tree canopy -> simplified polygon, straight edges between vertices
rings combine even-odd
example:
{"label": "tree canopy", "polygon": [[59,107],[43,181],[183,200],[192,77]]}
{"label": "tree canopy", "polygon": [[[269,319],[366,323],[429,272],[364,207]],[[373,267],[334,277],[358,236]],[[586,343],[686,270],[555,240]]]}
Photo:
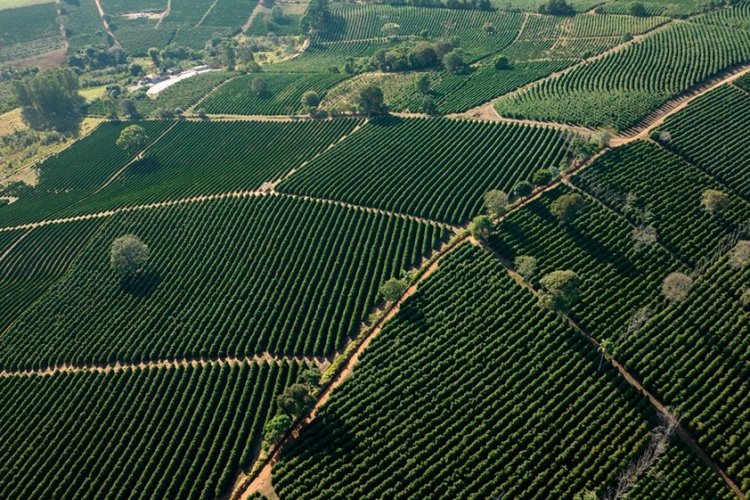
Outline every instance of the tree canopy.
{"label": "tree canopy", "polygon": [[13,87],[16,100],[22,108],[24,121],[32,128],[40,130],[56,130],[62,132],[77,132],[81,106],[84,102],[84,98],[79,94],[79,82],[76,73],[68,68],[52,68],[40,72],[35,75],[14,82]]}
{"label": "tree canopy", "polygon": [[580,211],[584,208],[585,204],[583,198],[577,193],[570,193],[559,196],[553,203],[550,208],[551,213],[563,224],[568,224],[572,222]]}
{"label": "tree canopy", "polygon": [[509,200],[508,194],[501,190],[490,190],[484,194],[484,204],[487,211],[491,216],[498,217],[505,213]]}
{"label": "tree canopy", "polygon": [[688,296],[693,284],[692,278],[680,272],[673,272],[666,277],[662,285],[662,294],[669,301],[677,303],[684,301]]}
{"label": "tree canopy", "polygon": [[373,115],[384,114],[386,111],[383,92],[380,87],[373,85],[366,85],[360,89],[357,95],[357,104],[362,112],[368,115]]}
{"label": "tree canopy", "polygon": [[553,310],[560,311],[567,311],[575,303],[579,300],[581,281],[577,274],[573,271],[569,270],[558,270],[548,274],[541,278],[540,283],[543,289],[541,297],[541,301],[543,305]]}
{"label": "tree canopy", "polygon": [[379,293],[381,297],[388,302],[394,302],[399,299],[408,286],[406,279],[391,278],[382,284],[379,289]]}
{"label": "tree canopy", "polygon": [[139,273],[143,268],[150,256],[150,252],[149,247],[140,240],[136,235],[129,234],[117,238],[113,241],[110,251],[110,260],[113,270],[118,274],[125,277],[132,276]]}
{"label": "tree canopy", "polygon": [[728,208],[730,201],[728,195],[722,191],[714,189],[707,189],[702,193],[701,204],[705,211],[712,215],[716,215]]}
{"label": "tree canopy", "polygon": [[143,149],[148,143],[149,138],[143,128],[138,125],[131,125],[122,130],[116,142],[116,145],[131,155],[134,155]]}

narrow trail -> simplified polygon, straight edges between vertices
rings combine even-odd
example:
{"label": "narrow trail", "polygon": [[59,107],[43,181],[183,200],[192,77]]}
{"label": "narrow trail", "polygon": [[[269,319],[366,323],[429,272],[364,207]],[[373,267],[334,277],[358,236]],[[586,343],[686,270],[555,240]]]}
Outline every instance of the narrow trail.
{"label": "narrow trail", "polygon": [[250,363],[282,363],[286,362],[312,365],[316,365],[321,371],[325,370],[332,360],[324,357],[290,356],[280,356],[265,352],[265,353],[244,357],[224,357],[206,358],[202,357],[190,358],[180,358],[131,363],[94,364],[78,365],[62,364],[38,370],[22,370],[14,371],[4,370],[0,371],[0,378],[43,376],[50,376],[61,373],[77,373],[82,372],[103,373],[130,370],[151,369],[184,366],[213,366],[234,365],[245,362]]}
{"label": "narrow trail", "polygon": [[176,126],[178,122],[175,122],[164,130],[160,135],[133,158],[111,176],[95,191],[91,194],[96,194],[111,184],[126,170],[133,164],[142,159],[147,151],[148,151],[162,139],[169,132]]}
{"label": "narrow trail", "polygon": [[322,389],[312,410],[305,416],[297,420],[291,428],[277,445],[272,448],[263,464],[258,464],[258,472],[240,479],[233,489],[229,498],[247,500],[253,493],[261,492],[269,498],[278,498],[273,490],[272,481],[272,467],[278,460],[285,445],[298,437],[301,429],[313,421],[321,407],[325,405],[334,390],[341,386],[352,374],[364,351],[382,330],[384,325],[398,314],[404,302],[417,292],[419,286],[437,270],[441,261],[463,242],[470,238],[466,233],[464,236],[444,244],[421,269],[420,274],[416,281],[406,289],[398,300],[394,302],[388,310],[374,326],[364,336],[354,341],[359,343],[339,372],[326,387]]}
{"label": "narrow trail", "polygon": [[108,21],[104,10],[101,4],[101,0],[94,0],[98,12],[106,33],[111,39],[113,43],[113,47],[121,48],[122,46],[120,42],[112,30]]}
{"label": "narrow trail", "polygon": [[214,0],[211,4],[207,9],[199,21],[195,26],[196,27],[200,27],[208,16],[213,10],[219,0]]}
{"label": "narrow trail", "polygon": [[245,33],[249,30],[254,20],[257,16],[262,8],[259,1],[253,9],[250,14],[248,18],[242,27],[242,32]]}
{"label": "narrow trail", "polygon": [[[732,491],[736,497],[745,500],[745,496],[739,487],[713,459],[706,453],[687,429],[679,421],[676,430],[677,434],[690,449],[707,465],[718,474],[725,483]],[[639,380],[622,364],[611,355],[607,354],[608,361],[615,367],[628,384],[637,391],[646,396],[656,411],[668,417],[679,420],[666,405],[645,388]],[[506,269],[507,273],[513,280],[539,298],[539,292],[520,275],[511,269],[506,261],[495,253],[492,249],[482,245],[485,249],[498,259]],[[600,343],[576,322],[566,314],[561,314],[564,320],[578,333],[586,338],[588,342],[598,350],[600,350]]]}
{"label": "narrow trail", "polygon": [[686,108],[691,102],[723,85],[731,83],[750,72],[750,64],[746,64],[724,71],[714,78],[701,82],[679,95],[669,100],[661,106],[652,111],[644,120],[614,138],[611,142],[612,147],[616,147],[638,139],[648,139],[650,132],[664,123],[666,119]]}
{"label": "narrow trail", "polygon": [[172,0],[167,0],[167,7],[165,11],[160,16],[158,21],[154,27],[154,29],[158,29],[160,26],[163,20],[170,15],[171,11]]}
{"label": "narrow trail", "polygon": [[444,222],[373,207],[358,205],[342,201],[276,191],[272,183],[268,183],[268,187],[262,187],[256,190],[236,191],[182,198],[138,205],[132,205],[94,213],[55,219],[48,219],[36,222],[0,228],[0,232],[32,229],[54,224],[61,224],[86,220],[111,217],[123,213],[156,209],[184,204],[201,203],[216,200],[235,198],[244,198],[266,196],[276,196],[308,201],[335,205],[354,210],[391,216],[437,226],[458,232],[461,228]]}

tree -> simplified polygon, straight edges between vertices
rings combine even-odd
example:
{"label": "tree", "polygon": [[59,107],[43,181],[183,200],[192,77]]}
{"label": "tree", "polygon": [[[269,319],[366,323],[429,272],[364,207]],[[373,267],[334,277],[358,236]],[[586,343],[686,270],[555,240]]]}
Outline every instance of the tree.
{"label": "tree", "polygon": [[132,76],[136,77],[142,74],[144,74],[143,66],[137,63],[131,63],[129,66],[129,71]]}
{"label": "tree", "polygon": [[559,197],[551,204],[550,211],[562,224],[568,224],[572,222],[585,205],[583,198],[577,193],[569,193]]}
{"label": "tree", "polygon": [[489,22],[487,22],[483,24],[482,29],[483,32],[489,35],[495,34],[496,30],[495,25]]}
{"label": "tree", "polygon": [[531,183],[527,181],[520,181],[516,183],[513,189],[514,195],[518,197],[525,197],[531,195],[533,191],[533,187]]}
{"label": "tree", "polygon": [[630,5],[629,11],[632,16],[641,17],[646,17],[649,15],[647,10],[643,4],[639,2],[635,2]]}
{"label": "tree", "polygon": [[565,0],[550,0],[545,4],[541,5],[539,8],[539,13],[556,16],[571,16],[575,15],[575,9],[571,6],[567,4]]}
{"label": "tree", "polygon": [[32,128],[39,130],[56,130],[60,132],[72,132],[77,131],[81,106],[85,100],[79,93],[79,82],[78,77],[72,69],[55,67],[45,70],[31,76],[13,82],[13,88],[15,100],[22,109],[22,115],[25,123]]}
{"label": "tree", "polygon": [[431,67],[437,64],[438,60],[437,54],[433,46],[426,42],[419,42],[408,54],[407,59],[410,67],[415,70],[418,70]]}
{"label": "tree", "polygon": [[701,204],[705,211],[712,215],[716,215],[728,208],[730,202],[727,194],[719,190],[712,189],[708,189],[703,192],[701,200]]}
{"label": "tree", "polygon": [[302,98],[302,102],[303,106],[310,108],[316,108],[320,103],[320,97],[316,92],[312,91],[308,91],[303,94]]}
{"label": "tree", "polygon": [[515,258],[514,263],[514,267],[517,273],[521,275],[526,281],[531,281],[535,277],[537,270],[537,259],[532,256],[523,255]]}
{"label": "tree", "polygon": [[319,388],[321,377],[322,376],[320,370],[315,366],[311,366],[301,371],[299,378],[302,382],[308,386],[311,391],[317,390]]}
{"label": "tree", "polygon": [[676,303],[684,301],[688,296],[693,284],[692,278],[680,272],[673,272],[664,279],[662,286],[662,293],[665,298],[670,301]]}
{"label": "tree", "polygon": [[645,247],[649,247],[653,245],[657,242],[657,233],[655,227],[649,224],[641,224],[633,229],[631,234],[634,244],[635,251],[639,251]]}
{"label": "tree", "polygon": [[392,22],[388,22],[382,26],[381,30],[385,36],[389,37],[396,36],[400,29],[400,25]]}
{"label": "tree", "polygon": [[430,79],[427,74],[423,74],[417,79],[416,86],[417,90],[420,94],[425,95],[429,93],[431,84]]}
{"label": "tree", "polygon": [[505,213],[509,200],[508,194],[501,190],[490,190],[484,194],[484,206],[489,214],[494,217],[499,217]]}
{"label": "tree", "polygon": [[161,60],[159,48],[152,47],[147,50],[147,55],[151,58],[153,65],[157,68],[159,68],[161,64]]}
{"label": "tree", "polygon": [[271,9],[271,20],[275,23],[282,24],[286,22],[286,18],[284,13],[280,6],[276,5]]}
{"label": "tree", "polygon": [[510,62],[508,58],[508,57],[501,55],[495,61],[495,62],[494,66],[496,70],[506,70],[510,69]]}
{"label": "tree", "polygon": [[598,350],[599,350],[601,354],[599,363],[597,371],[600,371],[602,362],[605,356],[610,354],[612,350],[612,343],[610,339],[605,339],[600,342]]}
{"label": "tree", "polygon": [[144,129],[139,125],[131,125],[122,130],[116,142],[116,145],[131,155],[134,155],[143,149],[147,144],[149,139]]}
{"label": "tree", "polygon": [[553,176],[553,170],[546,168],[537,170],[532,177],[532,181],[535,186],[543,186],[547,184],[552,180]]}
{"label": "tree", "polygon": [[143,268],[150,256],[150,252],[149,247],[140,240],[136,235],[129,234],[117,238],[113,241],[110,251],[110,260],[113,270],[118,274],[124,277],[131,277],[139,273]]}
{"label": "tree", "polygon": [[306,12],[300,21],[300,26],[303,31],[311,35],[327,31],[332,17],[330,13],[327,0],[312,0],[308,5]]}
{"label": "tree", "polygon": [[402,296],[408,285],[407,279],[399,279],[394,277],[382,283],[379,289],[379,295],[388,302],[395,302]]}
{"label": "tree", "polygon": [[442,61],[445,68],[447,72],[454,73],[461,73],[467,70],[467,65],[464,61],[462,51],[459,49],[454,49],[448,53],[444,56]]}
{"label": "tree", "polygon": [[577,274],[573,271],[567,270],[558,270],[548,274],[541,278],[540,283],[543,289],[540,299],[543,305],[552,310],[563,312],[569,310],[570,307],[579,300],[581,281]]}
{"label": "tree", "polygon": [[292,425],[292,421],[290,417],[284,414],[278,414],[265,424],[263,432],[263,436],[264,446],[267,448],[275,445],[279,442],[286,432]]}
{"label": "tree", "polygon": [[730,264],[733,268],[740,269],[746,267],[750,262],[750,240],[739,240],[731,252],[730,257]]}
{"label": "tree", "polygon": [[360,89],[356,97],[356,103],[361,111],[369,116],[383,114],[387,111],[384,104],[384,98],[382,90],[380,87],[373,85],[366,85]]}
{"label": "tree", "polygon": [[422,111],[427,114],[431,116],[436,116],[440,114],[438,107],[433,98],[428,95],[424,95],[422,102]]}
{"label": "tree", "polygon": [[277,406],[290,417],[298,417],[307,414],[313,407],[316,401],[314,397],[310,394],[308,385],[297,383],[290,386],[277,397]]}
{"label": "tree", "polygon": [[255,77],[252,81],[251,85],[252,89],[256,94],[256,95],[261,96],[265,95],[268,91],[268,86],[267,81],[259,77]]}
{"label": "tree", "polygon": [[490,217],[483,215],[475,217],[470,225],[469,229],[472,236],[481,241],[486,241],[492,233],[494,227]]}
{"label": "tree", "polygon": [[135,102],[131,99],[124,99],[120,101],[120,104],[122,111],[129,119],[134,120],[139,117],[139,113]]}

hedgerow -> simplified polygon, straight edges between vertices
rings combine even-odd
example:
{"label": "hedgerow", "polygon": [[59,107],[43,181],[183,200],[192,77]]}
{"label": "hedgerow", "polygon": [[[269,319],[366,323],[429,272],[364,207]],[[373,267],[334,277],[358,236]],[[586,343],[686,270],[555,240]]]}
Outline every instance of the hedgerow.
{"label": "hedgerow", "polygon": [[466,243],[441,262],[439,268],[402,307],[397,317],[390,321],[368,347],[350,380],[333,393],[322,412],[285,448],[273,471],[275,491],[283,498],[429,497],[437,491],[444,497],[570,498],[588,488],[601,490],[612,483],[619,472],[647,444],[652,410],[642,396],[626,384],[607,362],[597,371],[600,354],[556,315],[539,307],[535,296],[517,285],[506,273],[502,265],[487,253]]}
{"label": "hedgerow", "polygon": [[566,135],[554,129],[537,127],[440,119],[402,119],[390,117],[373,120],[333,149],[325,152],[278,186],[278,190],[340,200],[422,216],[453,223],[463,223],[481,211],[483,193],[494,188],[508,190],[520,180],[530,179],[533,172],[540,168],[558,165],[566,153]]}
{"label": "hedgerow", "polygon": [[0,470],[0,495],[4,498],[107,498],[120,496],[162,498],[217,498],[226,494],[239,467],[248,467],[254,459],[264,423],[276,411],[274,397],[297,380],[299,369],[297,364],[261,364],[242,362],[233,365],[130,369],[105,373],[88,372],[64,373],[46,376],[0,378],[0,400],[13,403],[0,406]]}
{"label": "hedgerow", "polygon": [[[28,310],[0,340],[0,366],[13,369],[53,366],[63,362],[75,364],[126,362],[187,357],[243,356],[266,352],[290,355],[329,355],[341,348],[375,304],[379,284],[418,263],[447,237],[446,231],[436,226],[320,202],[307,202],[278,195],[208,201],[126,213],[110,217],[77,260],[74,267]],[[151,249],[151,258],[142,273],[132,280],[123,280],[110,269],[109,248],[114,239],[125,234],[135,234]]]}

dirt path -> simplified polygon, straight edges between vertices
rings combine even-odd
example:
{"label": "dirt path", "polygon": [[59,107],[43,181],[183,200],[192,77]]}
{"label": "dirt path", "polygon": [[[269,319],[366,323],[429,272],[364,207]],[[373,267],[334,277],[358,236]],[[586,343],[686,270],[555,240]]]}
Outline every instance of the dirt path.
{"label": "dirt path", "polygon": [[441,227],[456,232],[461,229],[456,226],[440,221],[423,218],[418,216],[385,210],[373,207],[358,205],[342,201],[275,191],[272,183],[268,183],[257,190],[236,191],[182,198],[146,204],[126,206],[105,211],[62,218],[50,219],[14,226],[0,228],[0,232],[32,229],[54,224],[61,224],[86,220],[111,217],[121,213],[149,210],[184,204],[197,203],[232,198],[244,198],[264,196],[276,196],[335,205],[355,210],[401,218]]}
{"label": "dirt path", "polygon": [[269,498],[278,498],[272,487],[272,467],[277,461],[284,446],[290,441],[297,438],[302,428],[314,420],[318,411],[326,404],[332,393],[350,377],[364,351],[382,330],[383,326],[397,314],[406,300],[417,292],[419,286],[437,270],[441,261],[469,237],[466,235],[446,244],[434,254],[433,258],[424,265],[418,279],[410,286],[404,292],[398,300],[394,302],[387,312],[360,341],[357,347],[350,356],[341,370],[325,388],[321,391],[313,408],[307,416],[298,420],[277,445],[271,450],[266,461],[254,477],[247,477],[234,487],[230,498],[246,500],[252,493],[261,492]]}
{"label": "dirt path", "polygon": [[259,13],[262,8],[259,1],[255,6],[242,28],[242,32],[245,33],[249,30],[255,18]]}
{"label": "dirt path", "polygon": [[158,21],[154,27],[154,29],[158,29],[165,18],[169,16],[171,12],[172,0],[167,0],[167,6],[166,10],[162,13]]}
{"label": "dirt path", "polygon": [[111,39],[113,43],[113,47],[121,48],[122,46],[112,30],[108,21],[100,0],[94,0],[96,6],[101,20],[104,27],[106,33]]}
{"label": "dirt path", "polygon": [[723,85],[733,82],[746,74],[750,73],[750,63],[726,71],[711,79],[700,83],[678,96],[671,99],[657,109],[652,111],[641,123],[612,139],[610,143],[614,148],[639,139],[648,139],[650,132],[664,123],[666,119],[687,107],[691,102]]}
{"label": "dirt path", "polygon": [[0,371],[0,378],[7,378],[21,376],[50,376],[61,373],[93,372],[98,373],[114,372],[126,370],[163,368],[167,367],[188,366],[214,366],[233,365],[244,362],[267,363],[277,363],[288,362],[312,365],[316,365],[322,371],[326,369],[332,360],[324,357],[290,356],[277,356],[267,352],[242,358],[232,357],[202,358],[181,358],[134,363],[90,364],[79,366],[67,364],[58,365],[40,370],[22,371],[10,371],[4,370]]}
{"label": "dirt path", "polygon": [[201,18],[197,24],[194,26],[198,27],[202,25],[202,24],[215,7],[219,0],[213,0],[213,1]]}
{"label": "dirt path", "polygon": [[[676,430],[677,434],[690,449],[707,465],[716,472],[737,497],[744,500],[745,498],[741,490],[719,465],[705,452],[688,430],[678,423]],[[647,397],[652,406],[663,415],[679,420],[669,408],[644,387],[638,379],[623,365],[612,356],[607,354],[608,361],[614,366],[631,387]],[[510,268],[505,260],[496,254],[491,249],[487,248],[503,265],[511,278],[521,286],[525,288],[538,297],[538,291],[534,288],[521,276]],[[576,322],[565,314],[561,314],[565,321],[578,333],[585,337],[591,345],[600,351],[600,343]]]}
{"label": "dirt path", "polygon": [[172,125],[168,126],[160,135],[133,158],[106,180],[104,184],[97,189],[93,194],[95,194],[107,187],[113,182],[129,167],[136,162],[141,160],[146,152],[159,142],[162,138],[176,126],[177,122],[175,121]]}

